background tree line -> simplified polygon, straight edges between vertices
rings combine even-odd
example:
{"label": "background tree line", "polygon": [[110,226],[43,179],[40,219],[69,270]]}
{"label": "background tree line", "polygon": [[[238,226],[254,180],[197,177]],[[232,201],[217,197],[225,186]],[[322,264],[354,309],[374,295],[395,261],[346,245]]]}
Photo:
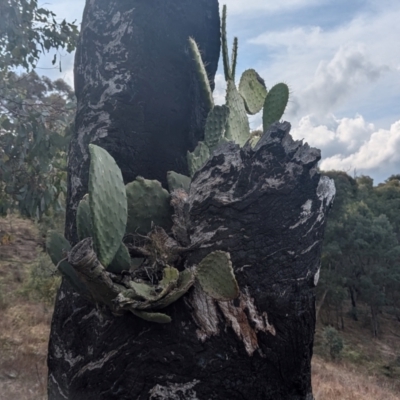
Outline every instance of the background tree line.
{"label": "background tree line", "polygon": [[[333,208],[329,216],[324,240],[320,283],[317,288],[318,298],[317,312],[325,323],[334,324],[340,329],[344,329],[344,313],[349,311],[353,319],[358,321],[361,311],[368,312],[371,319],[371,327],[374,337],[379,334],[379,316],[384,312],[389,313],[400,321],[400,174],[391,176],[383,183],[373,186],[373,180],[367,176],[353,178],[343,172],[329,171],[325,174],[334,179],[337,191]],[[321,309],[326,311],[321,314]]]}

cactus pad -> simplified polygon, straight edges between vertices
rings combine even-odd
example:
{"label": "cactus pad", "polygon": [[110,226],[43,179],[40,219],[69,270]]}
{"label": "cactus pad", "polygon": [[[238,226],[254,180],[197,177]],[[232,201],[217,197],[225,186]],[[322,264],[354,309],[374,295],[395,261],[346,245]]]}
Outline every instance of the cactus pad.
{"label": "cactus pad", "polygon": [[195,67],[199,78],[203,96],[205,102],[207,107],[211,110],[214,106],[214,102],[212,92],[209,81],[207,73],[199,50],[197,44],[193,38],[189,38],[189,45],[193,59],[194,59]]}
{"label": "cactus pad", "polygon": [[126,246],[122,243],[121,244],[119,248],[116,253],[114,258],[110,264],[107,268],[107,271],[112,272],[110,273],[118,274],[122,272],[124,270],[129,271],[131,264],[131,260],[129,252]]}
{"label": "cactus pad", "polygon": [[87,193],[79,203],[76,217],[77,231],[79,240],[82,240],[88,237],[93,237],[93,232],[91,214],[88,198]]}
{"label": "cactus pad", "polygon": [[135,181],[127,184],[126,191],[128,202],[128,218],[126,230],[129,233],[139,233],[145,235],[151,230],[152,224],[156,225],[168,230],[172,227],[172,210],[170,204],[170,197],[168,191],[162,188],[161,184],[156,180],[148,180],[138,176]]}
{"label": "cactus pad", "polygon": [[232,140],[241,146],[243,146],[248,139],[250,134],[250,128],[245,108],[244,101],[242,97],[237,90],[234,82],[229,80],[227,83],[226,104],[230,109],[227,125],[226,133],[225,135],[228,140]]}
{"label": "cactus pad", "polygon": [[187,192],[189,192],[190,183],[191,181],[190,177],[177,173],[173,171],[168,171],[167,174],[167,179],[169,192],[171,192],[174,190],[178,189],[182,189],[186,191]]}
{"label": "cactus pad", "polygon": [[205,131],[205,143],[210,150],[210,153],[217,146],[220,141],[225,135],[226,124],[229,116],[229,108],[225,105],[219,106],[217,105],[212,109],[208,115],[206,122]]}
{"label": "cactus pad", "polygon": [[229,253],[221,251],[214,251],[205,257],[198,266],[196,272],[196,278],[204,291],[213,298],[219,301],[227,301],[236,298],[239,294],[239,288],[233,271]]}
{"label": "cactus pad", "polygon": [[267,91],[264,80],[262,79],[254,69],[248,69],[242,74],[239,85],[239,92],[243,98],[247,113],[253,115],[259,112],[262,108],[264,104],[265,99],[267,95]]}
{"label": "cactus pad", "polygon": [[210,151],[208,147],[205,143],[200,141],[192,153],[188,152],[187,157],[190,175],[193,177],[196,171],[200,169],[206,162],[209,159],[210,155]]}
{"label": "cactus pad", "polygon": [[195,277],[193,273],[189,270],[185,270],[179,273],[179,277],[176,288],[165,296],[153,304],[152,309],[161,309],[166,307],[176,301],[186,293],[194,283]]}
{"label": "cactus pad", "polygon": [[169,323],[173,320],[167,315],[162,313],[158,313],[148,312],[131,309],[129,310],[135,315],[149,322],[162,323]]}
{"label": "cactus pad", "polygon": [[268,93],[265,99],[263,113],[263,131],[266,132],[270,125],[275,122],[280,120],[285,110],[288,101],[289,95],[289,90],[288,86],[284,83],[279,83],[274,86],[271,89]]}
{"label": "cactus pad", "polygon": [[97,256],[100,262],[106,267],[110,264],[121,244],[125,229],[127,218],[127,203],[124,183],[121,172],[115,161],[107,151],[96,145],[90,144],[89,147],[91,157],[89,173],[89,203],[91,211],[93,230],[93,240]]}

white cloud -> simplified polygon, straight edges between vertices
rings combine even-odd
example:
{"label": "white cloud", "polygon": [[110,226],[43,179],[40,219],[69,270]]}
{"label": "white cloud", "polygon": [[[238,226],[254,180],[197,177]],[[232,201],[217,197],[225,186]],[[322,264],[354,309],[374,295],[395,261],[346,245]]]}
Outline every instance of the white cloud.
{"label": "white cloud", "polygon": [[[333,112],[348,110],[354,115],[355,111],[363,113],[363,109],[369,106],[371,101],[388,102],[388,98],[396,96],[400,93],[400,73],[399,69],[400,49],[398,42],[400,31],[397,24],[400,17],[400,3],[396,3],[389,9],[381,9],[372,14],[361,15],[342,25],[326,30],[318,26],[299,26],[281,31],[268,31],[247,41],[252,44],[265,46],[270,59],[264,68],[261,61],[256,67],[269,86],[281,80],[288,83],[292,92],[292,100],[289,106],[287,115],[291,118],[298,118],[311,113],[321,118]],[[395,106],[391,105],[392,109],[386,111],[394,113]],[[371,88],[375,89],[371,99]]]}
{"label": "white cloud", "polygon": [[245,1],[241,0],[228,0],[230,1],[220,2],[220,6],[227,4],[228,13],[233,14],[245,14],[257,12],[273,13],[287,11],[294,11],[303,8],[326,2],[326,0],[293,0],[277,1],[255,0],[249,0]]}
{"label": "white cloud", "polygon": [[322,152],[322,160],[320,166],[322,170],[342,170],[348,172],[355,170],[360,174],[371,175],[378,183],[393,174],[399,173],[400,165],[400,119],[392,124],[389,129],[376,129],[373,124],[367,123],[363,117],[359,115],[354,118],[331,119],[337,124],[333,127],[322,125],[313,125],[312,116],[303,117],[296,128],[292,128],[292,134],[295,139],[303,139],[311,145],[320,148]]}
{"label": "white cloud", "polygon": [[220,105],[225,104],[226,83],[225,79],[223,74],[221,74],[217,73],[215,77],[215,88],[213,93],[214,103]]}
{"label": "white cloud", "polygon": [[336,107],[341,105],[357,88],[367,83],[376,81],[384,72],[388,71],[389,67],[382,65],[375,65],[368,59],[363,45],[348,45],[346,46],[341,46],[333,57],[329,62],[321,61],[318,66],[311,84],[306,87],[300,94],[294,96],[292,108],[292,114],[303,115],[313,109],[313,113],[320,116],[329,115]]}

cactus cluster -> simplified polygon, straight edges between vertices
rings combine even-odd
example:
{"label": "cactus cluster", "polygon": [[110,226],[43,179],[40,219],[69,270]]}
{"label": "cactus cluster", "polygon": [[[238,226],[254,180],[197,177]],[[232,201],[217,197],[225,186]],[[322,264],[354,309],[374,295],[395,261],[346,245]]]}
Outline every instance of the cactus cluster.
{"label": "cactus cluster", "polygon": [[[254,115],[263,109],[263,131],[265,132],[272,123],[281,119],[288,101],[289,90],[286,84],[280,83],[274,86],[268,91],[263,80],[254,69],[245,70],[240,79],[238,89],[236,86],[235,77],[238,49],[238,38],[234,38],[231,64],[229,59],[226,30],[226,22],[227,10],[225,4],[222,11],[221,31],[222,53],[224,72],[227,87],[226,92],[226,104],[222,106],[214,106],[211,89],[198,46],[193,38],[189,38],[189,45],[199,79],[205,103],[210,108],[206,123],[204,142],[200,142],[192,153],[188,152],[187,159],[191,176],[204,165],[211,153],[223,141],[233,141],[242,147],[250,138],[250,128],[247,114]],[[257,140],[253,137],[250,143],[255,144]]]}
{"label": "cactus cluster", "polygon": [[[209,296],[219,301],[231,300],[238,296],[239,292],[228,252],[214,251],[204,258],[197,266],[181,271],[164,263],[154,266],[155,278],[160,271],[162,276],[156,280],[139,278],[132,269],[132,260],[128,249],[122,240],[126,232],[135,232],[143,237],[151,238],[159,231],[163,233],[163,237],[176,248],[177,242],[166,233],[172,226],[170,203],[170,194],[156,181],[137,177],[135,181],[124,186],[121,172],[111,155],[105,150],[90,143],[89,193],[80,201],[77,211],[77,231],[80,242],[71,249],[69,242],[59,233],[49,232],[46,245],[51,259],[75,290],[96,302],[104,304],[117,315],[126,310],[147,321],[162,323],[170,322],[171,318],[167,315],[156,311],[166,307],[180,298],[197,282]],[[168,172],[168,183],[171,191],[178,189],[188,190],[190,178],[172,171]],[[114,282],[112,278],[119,274],[120,278]],[[144,237],[149,231],[153,233]],[[81,259],[77,261],[77,253]],[[149,249],[145,248],[143,254]]]}

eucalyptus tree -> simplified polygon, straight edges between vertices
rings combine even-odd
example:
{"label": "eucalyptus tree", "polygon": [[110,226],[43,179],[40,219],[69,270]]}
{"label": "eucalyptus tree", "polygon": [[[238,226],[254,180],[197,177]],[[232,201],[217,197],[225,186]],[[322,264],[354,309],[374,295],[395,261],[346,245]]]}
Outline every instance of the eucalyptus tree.
{"label": "eucalyptus tree", "polygon": [[[66,152],[71,125],[75,110],[75,99],[71,88],[60,79],[52,83],[47,77],[39,77],[34,71],[41,56],[54,50],[52,65],[58,63],[58,69],[62,67],[58,51],[62,49],[68,52],[74,51],[78,35],[77,25],[64,20],[58,22],[54,13],[47,9],[39,6],[37,0],[5,0],[0,3],[0,182],[0,212],[3,216],[11,208],[17,207],[23,215],[38,218],[51,206],[61,208],[60,193],[66,193]],[[20,73],[21,69],[30,73]]]}

